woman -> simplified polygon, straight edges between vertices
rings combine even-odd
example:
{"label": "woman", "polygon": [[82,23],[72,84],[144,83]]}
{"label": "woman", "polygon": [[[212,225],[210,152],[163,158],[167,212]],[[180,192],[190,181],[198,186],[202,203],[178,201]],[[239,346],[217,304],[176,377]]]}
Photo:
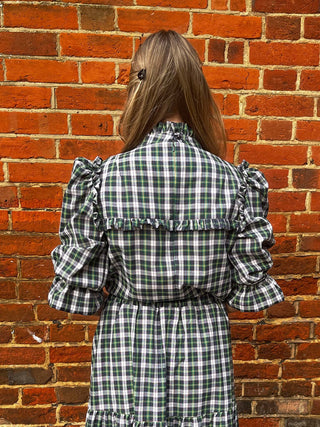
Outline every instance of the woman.
{"label": "woman", "polygon": [[[93,344],[90,399],[86,422],[86,427],[142,426],[229,427],[238,425],[234,388],[229,323],[225,303],[241,311],[259,311],[283,300],[283,295],[278,285],[267,273],[272,264],[268,250],[274,243],[272,228],[266,217],[268,209],[267,183],[263,175],[243,162],[238,168],[225,161],[225,134],[220,114],[212,98],[196,51],[183,37],[173,31],[161,31],[148,37],[135,54],[131,68],[127,102],[120,123],[120,131],[125,144],[122,152],[103,161],[98,156],[93,163],[83,158],[76,159],[63,203],[60,230],[61,243],[52,253],[56,276],[49,293],[49,305],[73,313],[90,314],[101,313]],[[105,300],[104,287],[109,294]]]}

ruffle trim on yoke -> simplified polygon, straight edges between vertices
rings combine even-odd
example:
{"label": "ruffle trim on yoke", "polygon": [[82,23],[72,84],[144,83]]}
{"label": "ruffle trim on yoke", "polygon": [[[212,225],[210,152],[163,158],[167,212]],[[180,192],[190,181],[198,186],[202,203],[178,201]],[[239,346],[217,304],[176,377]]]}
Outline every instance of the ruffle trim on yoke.
{"label": "ruffle trim on yoke", "polygon": [[232,409],[224,411],[216,411],[210,414],[193,417],[192,416],[182,417],[173,416],[169,417],[164,421],[138,421],[134,415],[129,413],[127,414],[115,412],[111,410],[95,410],[89,409],[87,413],[86,423],[85,427],[156,427],[238,427],[238,419],[236,405],[236,403]]}

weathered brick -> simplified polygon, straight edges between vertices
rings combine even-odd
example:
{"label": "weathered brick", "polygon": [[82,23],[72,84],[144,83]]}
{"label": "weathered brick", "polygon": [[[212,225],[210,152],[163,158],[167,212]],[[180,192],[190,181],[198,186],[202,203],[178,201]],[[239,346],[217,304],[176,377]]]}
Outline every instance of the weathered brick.
{"label": "weathered brick", "polygon": [[279,366],[269,363],[235,363],[234,366],[235,377],[240,378],[249,378],[270,379],[276,379],[278,376]]}
{"label": "weathered brick", "polygon": [[296,117],[305,116],[313,116],[313,101],[310,97],[278,95],[252,95],[247,97],[246,102],[246,113],[250,115],[273,116],[280,116],[287,117],[292,116]]}
{"label": "weathered brick", "polygon": [[233,68],[205,66],[204,65],[203,70],[204,74],[210,88],[217,89],[221,88],[230,89],[257,89],[259,84],[259,72],[257,69],[245,68]]}
{"label": "weathered brick", "polygon": [[244,145],[240,145],[239,155],[241,160],[245,159],[249,162],[257,164],[272,165],[302,165],[306,164],[307,160],[307,146],[290,146],[268,145],[258,145],[246,144]]}
{"label": "weathered brick", "polygon": [[48,306],[49,305],[38,305],[37,308],[37,313],[38,319],[42,321],[53,320],[58,320],[65,319],[69,316],[68,315],[67,313],[63,311],[57,310]]}
{"label": "weathered brick", "polygon": [[300,339],[308,339],[310,332],[310,323],[306,322],[294,322],[286,324],[278,325],[273,325],[269,324],[263,325],[257,325],[256,330],[256,341],[278,341]]}
{"label": "weathered brick", "polygon": [[13,163],[13,162],[8,165],[9,167],[9,171],[10,181],[15,182],[43,182],[47,183],[56,182],[54,183],[61,182],[65,183],[69,181],[71,173],[72,168],[72,164],[52,163]]}
{"label": "weathered brick", "polygon": [[42,59],[43,60],[35,59],[25,59],[9,58],[5,60],[7,71],[7,81],[47,82],[62,83],[74,83],[78,82],[78,72],[77,63],[74,61],[62,61]]}
{"label": "weathered brick", "polygon": [[302,213],[300,214],[295,214],[291,215],[290,224],[290,231],[293,232],[316,232],[320,231],[320,215],[318,214],[308,214]]}
{"label": "weathered brick", "polygon": [[228,62],[230,63],[237,64],[241,64],[243,63],[244,49],[244,43],[242,42],[235,41],[229,43],[228,52]]}
{"label": "weathered brick", "polygon": [[257,398],[255,397],[277,396],[278,394],[278,383],[261,381],[261,382],[254,383],[256,382],[245,382],[244,385],[244,396],[248,397],[252,397]]}
{"label": "weathered brick", "polygon": [[17,263],[16,259],[12,258],[0,258],[0,277],[15,277],[17,274]]}
{"label": "weathered brick", "polygon": [[268,182],[269,187],[270,191],[272,189],[283,189],[287,187],[288,185],[288,170],[286,169],[264,169],[260,168],[260,170],[265,176]]}
{"label": "weathered brick", "polygon": [[310,251],[314,251],[319,252],[320,250],[320,240],[318,235],[316,236],[303,236],[301,237],[300,246],[301,251],[306,252]]}
{"label": "weathered brick", "polygon": [[68,405],[70,406],[62,406],[60,412],[60,419],[61,421],[70,422],[84,422],[86,416],[87,408],[86,406],[82,406],[76,405],[78,406],[74,406]]}
{"label": "weathered brick", "polygon": [[18,365],[39,364],[43,364],[45,360],[45,352],[43,348],[19,347],[0,347],[0,363],[3,365]]}
{"label": "weathered brick", "polygon": [[306,207],[306,194],[299,192],[269,192],[269,208],[270,212],[283,212],[295,210],[296,211],[305,211]]}
{"label": "weathered brick", "polygon": [[183,8],[206,8],[207,6],[207,0],[179,0],[179,3],[174,0],[137,0],[137,5],[154,6],[168,7]]}
{"label": "weathered brick", "polygon": [[320,180],[320,170],[316,169],[294,169],[293,172],[293,186],[296,188],[304,188],[308,189],[313,188],[319,188]]}
{"label": "weathered brick", "polygon": [[0,389],[0,399],[1,405],[11,405],[17,402],[18,400],[18,394],[19,390],[17,389],[10,389],[6,388],[8,389]]}
{"label": "weathered brick", "polygon": [[305,397],[311,396],[312,390],[312,386],[311,382],[301,381],[285,381],[287,382],[282,382],[281,387],[281,395],[285,397],[298,396],[307,396]]}
{"label": "weathered brick", "polygon": [[39,388],[25,388],[23,389],[22,398],[22,404],[25,405],[38,405],[53,404],[57,401],[56,396],[55,389],[52,387],[43,387]]}
{"label": "weathered brick", "polygon": [[268,344],[260,345],[258,347],[258,358],[261,359],[267,359],[271,360],[276,359],[286,359],[290,358],[291,354],[291,349],[289,345],[285,343],[272,343]]}
{"label": "weathered brick", "polygon": [[45,282],[29,281],[21,281],[19,285],[19,299],[22,300],[47,300],[50,283]]}
{"label": "weathered brick", "polygon": [[17,193],[17,188],[13,186],[7,186],[5,187],[1,187],[0,198],[0,206],[1,208],[12,207],[18,207],[19,205]]}
{"label": "weathered brick", "polygon": [[267,16],[266,21],[266,37],[269,39],[283,39],[296,40],[300,38],[300,17],[284,16]]}
{"label": "weathered brick", "polygon": [[235,11],[242,11],[240,12],[246,11],[246,1],[244,0],[231,0],[230,3],[230,10]]}
{"label": "weathered brick", "polygon": [[304,31],[304,37],[308,39],[319,39],[320,37],[320,29],[319,25],[320,21],[319,17],[307,17],[305,18]]}
{"label": "weathered brick", "polygon": [[93,114],[75,114],[71,116],[72,135],[90,135],[109,136],[113,134],[113,121],[111,115]]}
{"label": "weathered brick", "polygon": [[81,63],[81,79],[83,83],[91,83],[110,84],[114,83],[115,79],[115,65],[113,62],[93,61],[86,61]]}
{"label": "weathered brick", "polygon": [[[7,32],[2,30],[0,41],[0,50],[3,55],[18,55],[57,56],[57,51],[56,46],[57,40],[57,36],[55,33],[43,32],[33,32],[13,31]],[[19,12],[20,10],[20,5],[19,6]]]}
{"label": "weathered brick", "polygon": [[284,140],[286,141],[291,139],[292,129],[292,122],[285,120],[262,120],[261,123],[260,138],[263,140]]}
{"label": "weathered brick", "polygon": [[54,275],[52,262],[51,259],[43,258],[26,258],[21,260],[21,273],[23,278],[30,279],[41,279],[50,278]]}
{"label": "weathered brick", "polygon": [[[276,254],[292,253],[296,251],[297,238],[296,237],[286,236],[276,237],[276,243],[271,249],[271,253]],[[273,195],[277,196],[279,199],[279,194],[277,193],[270,193],[270,196]],[[287,199],[287,202],[294,202],[294,198],[293,200]],[[280,205],[281,206],[281,210],[285,210],[287,209]],[[275,204],[274,202],[273,206],[274,208]]]}
{"label": "weathered brick", "polygon": [[87,387],[78,386],[76,387],[58,387],[57,390],[57,399],[59,403],[68,404],[76,404],[83,403],[87,402],[89,395],[89,388]]}
{"label": "weathered brick", "polygon": [[55,153],[54,140],[45,138],[37,139],[32,138],[28,137],[2,137],[0,140],[0,149],[2,157],[8,157],[13,159],[18,158],[26,159],[35,158],[55,158]]}
{"label": "weathered brick", "polygon": [[286,318],[295,316],[295,308],[293,303],[289,301],[283,301],[268,308],[267,313],[269,318]]}
{"label": "weathered brick", "polygon": [[68,382],[89,382],[90,378],[90,366],[81,366],[78,365],[74,366],[61,366],[57,367],[57,378],[59,381]]}
{"label": "weathered brick", "polygon": [[[18,231],[41,232],[47,233],[52,232],[58,232],[60,219],[60,213],[56,212],[30,211],[17,211],[12,213],[12,226],[13,230]],[[34,237],[40,240],[35,240],[35,244],[37,241],[40,245],[38,255],[49,255],[51,250],[60,242],[54,237]],[[36,252],[33,254],[37,254]]]}
{"label": "weathered brick", "polygon": [[31,208],[35,209],[44,208],[56,208],[61,207],[62,204],[63,192],[62,188],[58,186],[37,186],[33,187],[20,187],[21,196],[20,201],[22,208]]}
{"label": "weathered brick", "polygon": [[18,385],[35,384],[46,384],[50,382],[53,378],[53,374],[52,369],[35,367],[33,368],[18,368],[14,369],[10,368],[6,368],[0,369],[0,384]]}
{"label": "weathered brick", "polygon": [[86,5],[80,7],[80,15],[81,29],[95,31],[110,31],[114,29],[115,19],[115,12],[113,7],[100,5],[98,6],[93,5],[91,6]]}
{"label": "weathered brick", "polygon": [[68,132],[67,119],[67,114],[61,113],[50,113],[52,112],[44,113],[28,112],[6,111],[0,111],[0,132],[8,133],[11,132],[18,134],[20,133],[27,134],[65,134]]}
{"label": "weathered brick", "polygon": [[318,65],[319,51],[319,45],[315,44],[308,44],[296,43],[296,44],[281,42],[273,42],[269,43],[256,41],[250,43],[250,64],[271,65],[298,65],[307,66]]}
{"label": "weathered brick", "polygon": [[47,5],[14,4],[4,4],[4,25],[7,27],[21,27],[47,29],[77,29],[78,27],[77,11],[75,7],[71,6]]}
{"label": "weathered brick", "polygon": [[297,73],[295,70],[270,70],[266,69],[264,73],[264,77],[263,84],[265,89],[274,90],[294,91],[296,87]]}
{"label": "weathered brick", "polygon": [[319,0],[311,0],[307,2],[303,0],[289,0],[291,1],[283,0],[254,0],[253,5],[253,11],[258,12],[282,13],[305,14],[312,13],[316,13],[320,11],[319,4]]}
{"label": "weathered brick", "polygon": [[18,407],[16,408],[0,408],[0,418],[5,420],[11,424],[17,424],[21,426],[25,424],[27,419],[28,424],[37,425],[46,423],[47,424],[56,422],[56,408],[52,407],[32,408],[26,408]]}
{"label": "weathered brick", "polygon": [[298,140],[304,141],[308,140],[315,141],[320,141],[320,133],[319,135],[320,127],[320,122],[312,121],[298,121],[297,123],[297,127],[296,136]]}
{"label": "weathered brick", "polygon": [[229,15],[208,13],[204,14],[200,13],[194,13],[193,18],[193,31],[195,35],[208,34],[220,37],[252,38],[259,38],[261,35],[262,22],[260,17],[252,16],[247,16]]}
{"label": "weathered brick", "polygon": [[247,141],[255,141],[256,137],[257,125],[257,120],[239,119],[229,119],[225,119],[224,122],[228,138],[231,141],[240,141],[238,140]]}
{"label": "weathered brick", "polygon": [[220,39],[210,39],[209,41],[208,54],[208,60],[211,62],[218,62],[222,63],[226,61],[224,61],[224,56],[225,48],[226,44],[224,40]]}
{"label": "weathered brick", "polygon": [[59,323],[50,325],[50,341],[64,342],[79,342],[85,340],[85,326],[76,324],[67,325],[63,325]]}
{"label": "weathered brick", "polygon": [[60,139],[60,159],[73,159],[80,156],[85,157],[92,160],[98,155],[103,158],[107,158],[120,152],[124,145],[122,141],[115,141],[87,140],[65,139]]}
{"label": "weathered brick", "polygon": [[42,87],[34,87],[12,86],[7,85],[5,86],[0,86],[0,108],[25,108],[23,109],[49,108],[51,105],[51,92],[50,88]]}
{"label": "weathered brick", "polygon": [[280,280],[278,279],[277,281],[286,295],[314,295],[317,291],[317,280],[311,277],[304,277],[300,279],[290,279],[284,280],[286,279]]}
{"label": "weathered brick", "polygon": [[231,336],[233,340],[251,340],[253,337],[253,327],[252,325],[242,324],[231,324],[230,326],[231,332]]}
{"label": "weathered brick", "polygon": [[316,257],[312,256],[289,256],[284,258],[274,258],[274,262],[273,266],[270,271],[269,271],[271,275],[299,274],[311,274],[315,272],[316,266]]}
{"label": "weathered brick", "polygon": [[241,343],[233,345],[233,359],[236,360],[254,360],[255,358],[255,350],[253,345],[248,343]]}
{"label": "weathered brick", "polygon": [[[50,363],[63,363],[90,362],[91,360],[91,346],[86,346],[82,345],[81,347],[67,347],[63,346],[63,347],[50,348]],[[78,350],[81,348],[81,351]]]}
{"label": "weathered brick", "polygon": [[126,95],[125,91],[118,89],[97,88],[87,87],[63,87],[61,86],[56,89],[57,104],[58,108],[77,110],[75,109],[86,110],[106,110],[104,109],[113,110],[122,109],[124,105]]}
{"label": "weathered brick", "polygon": [[30,321],[34,320],[34,317],[33,308],[31,304],[15,304],[11,303],[11,304],[2,303],[0,306],[0,320],[8,322],[21,321],[22,318],[25,321]]}
{"label": "weathered brick", "polygon": [[[42,236],[44,237],[25,235],[9,234],[7,235],[2,235],[0,242],[0,253],[10,255],[50,255],[53,248],[59,244],[59,238],[55,236]],[[19,211],[14,213],[20,213]]]}
{"label": "weathered brick", "polygon": [[20,344],[40,344],[43,342],[48,341],[48,330],[47,326],[43,325],[39,325],[35,326],[32,325],[23,327],[19,326],[14,327],[15,339],[15,343]]}
{"label": "weathered brick", "polygon": [[0,343],[9,343],[12,339],[12,333],[11,326],[0,326]]}

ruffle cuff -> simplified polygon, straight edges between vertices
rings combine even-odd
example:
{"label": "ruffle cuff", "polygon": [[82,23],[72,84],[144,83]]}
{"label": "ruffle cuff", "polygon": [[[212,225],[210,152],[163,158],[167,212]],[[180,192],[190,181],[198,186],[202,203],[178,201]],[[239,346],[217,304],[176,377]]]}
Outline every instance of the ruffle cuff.
{"label": "ruffle cuff", "polygon": [[238,310],[246,312],[256,312],[268,308],[274,304],[284,301],[284,295],[281,289],[275,280],[266,273],[265,277],[254,285],[241,285],[233,284],[233,289],[225,301],[227,303],[232,307]]}

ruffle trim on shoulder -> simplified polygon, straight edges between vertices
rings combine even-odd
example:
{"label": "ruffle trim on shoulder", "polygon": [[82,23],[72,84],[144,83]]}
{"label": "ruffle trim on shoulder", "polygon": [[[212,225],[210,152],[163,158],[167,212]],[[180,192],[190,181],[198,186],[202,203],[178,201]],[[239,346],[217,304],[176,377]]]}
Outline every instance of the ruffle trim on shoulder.
{"label": "ruffle trim on shoulder", "polygon": [[84,194],[90,193],[90,195],[93,207],[93,219],[96,226],[99,229],[102,225],[102,217],[99,204],[98,198],[99,190],[101,183],[101,175],[103,160],[98,156],[92,161],[82,157],[79,157],[75,159],[73,168],[71,181],[76,180],[80,183],[77,188],[81,189]]}
{"label": "ruffle trim on shoulder", "polygon": [[132,230],[137,229],[141,229],[148,225],[154,228],[159,228],[161,227],[169,231],[203,230],[216,229],[222,229],[229,230],[237,228],[237,222],[222,218],[189,219],[182,220],[178,220],[150,218],[106,218],[104,221],[104,227],[106,230],[113,229]]}
{"label": "ruffle trim on shoulder", "polygon": [[210,414],[193,417],[169,417],[164,421],[140,421],[132,414],[115,412],[111,410],[95,410],[89,409],[87,413],[86,423],[86,427],[114,427],[118,426],[125,427],[187,427],[234,427],[238,427],[238,420],[236,406],[235,404],[234,407],[229,410],[221,411],[216,411]]}
{"label": "ruffle trim on shoulder", "polygon": [[259,193],[259,198],[255,200],[255,204],[259,204],[260,208],[264,217],[267,217],[269,205],[268,200],[268,183],[262,172],[257,169],[249,167],[249,163],[244,159],[237,169],[240,174],[241,181],[234,207],[233,214],[231,217],[232,220],[238,222],[240,226],[240,230],[244,229],[248,220],[250,220],[248,212],[246,211],[247,199],[253,198],[249,193]]}

